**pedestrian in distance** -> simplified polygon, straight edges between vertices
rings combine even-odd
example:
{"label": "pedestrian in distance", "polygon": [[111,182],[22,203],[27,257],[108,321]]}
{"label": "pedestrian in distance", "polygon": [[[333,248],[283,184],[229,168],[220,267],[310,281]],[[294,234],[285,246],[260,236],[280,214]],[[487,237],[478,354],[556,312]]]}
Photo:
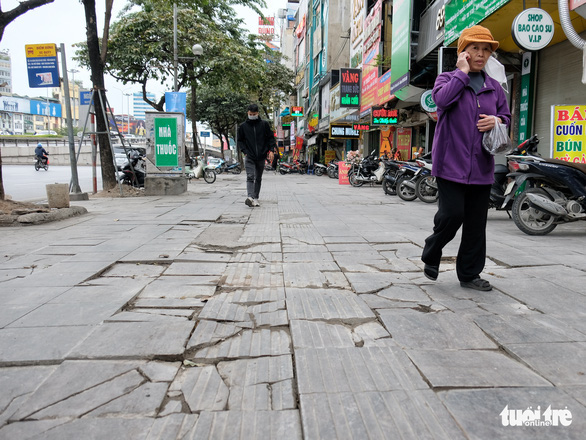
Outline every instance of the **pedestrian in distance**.
{"label": "pedestrian in distance", "polygon": [[245,156],[245,168],[247,175],[247,197],[244,203],[250,207],[255,207],[260,206],[258,201],[260,192],[265,162],[268,158],[269,164],[273,161],[276,144],[274,133],[267,121],[261,119],[259,115],[259,107],[255,104],[249,104],[247,111],[247,120],[239,126],[237,134],[237,144],[239,149]]}
{"label": "pedestrian in distance", "polygon": [[36,148],[35,149],[35,155],[36,157],[41,159],[44,164],[46,164],[48,160],[48,153],[44,148],[42,144],[43,143],[38,143]]}
{"label": "pedestrian in distance", "polygon": [[435,281],[438,277],[443,248],[454,238],[458,230],[462,227],[462,235],[456,262],[456,273],[462,287],[485,291],[493,289],[490,283],[480,277],[485,265],[486,253],[486,227],[490,190],[494,177],[494,157],[482,148],[483,133],[491,130],[495,125],[495,119],[508,126],[510,122],[510,112],[505,94],[500,84],[483,71],[489,57],[500,46],[487,28],[477,25],[464,30],[458,39],[456,71],[441,73],[436,79],[432,95],[438,109],[438,120],[432,147],[433,174],[437,179],[439,197],[438,208],[434,218],[433,233],[426,239],[422,256],[425,277]]}

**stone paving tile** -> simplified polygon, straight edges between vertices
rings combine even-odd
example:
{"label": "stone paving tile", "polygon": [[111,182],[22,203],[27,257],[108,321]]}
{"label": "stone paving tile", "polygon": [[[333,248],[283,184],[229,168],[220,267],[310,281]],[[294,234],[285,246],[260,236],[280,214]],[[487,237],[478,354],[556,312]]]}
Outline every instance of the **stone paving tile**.
{"label": "stone paving tile", "polygon": [[184,277],[162,276],[148,285],[140,292],[139,297],[143,299],[148,298],[172,298],[176,299],[185,298],[206,298],[214,295],[217,286],[209,285],[204,285],[184,284],[182,280],[189,282],[187,279],[191,279],[194,277]]}
{"label": "stone paving tile", "polygon": [[0,328],[3,328],[20,319],[24,316],[28,314],[39,306],[38,304],[4,304],[0,310]]}
{"label": "stone paving tile", "polygon": [[[447,408],[470,438],[481,439],[528,440],[549,438],[575,440],[582,440],[586,431],[586,408],[561,390],[554,388],[530,387],[512,388],[455,390],[442,391],[438,393],[439,398],[443,401]],[[563,410],[567,408],[571,413],[572,417],[571,425],[567,426],[504,426],[502,413],[505,408],[509,410],[525,411],[530,408],[534,411],[539,411],[540,416],[536,421],[545,422],[544,414],[549,407],[553,410]]]}
{"label": "stone paving tile", "polygon": [[203,251],[197,247],[189,246],[176,257],[176,261],[185,262],[229,262],[232,257],[232,252],[211,252]]}
{"label": "stone paving tile", "polygon": [[225,271],[227,263],[223,262],[199,262],[196,264],[189,262],[173,262],[165,271],[165,275],[168,276],[178,275],[183,276],[195,275],[206,276],[221,276]]}
{"label": "stone paving tile", "polygon": [[393,338],[400,346],[411,348],[444,350],[457,349],[497,349],[496,344],[487,337],[479,327],[470,320],[452,312],[426,313],[410,309],[402,309],[398,310],[378,310],[380,318],[387,330],[392,334]]}
{"label": "stone paving tile", "polygon": [[385,391],[302,394],[300,400],[304,437],[314,439],[424,439],[441,439],[450,440],[467,438],[452,417],[433,392],[428,390],[410,391]]}
{"label": "stone paving tile", "polygon": [[209,299],[199,315],[199,319],[205,319],[217,321],[228,321],[241,323],[248,322],[252,326],[252,321],[250,316],[247,312],[247,306],[241,305],[232,301],[233,297],[226,293],[222,293]]}
{"label": "stone paving tile", "polygon": [[396,301],[411,302],[429,302],[430,298],[419,286],[408,284],[394,284],[390,287],[377,292],[378,296]]}
{"label": "stone paving tile", "polygon": [[88,285],[74,286],[58,296],[50,300],[49,303],[56,304],[104,303],[111,303],[118,302],[122,305],[127,303],[139,293],[145,284],[141,282],[137,282],[132,285],[127,285],[123,284],[115,288],[109,286],[95,285]]}
{"label": "stone paving tile", "polygon": [[[73,359],[90,359],[141,358],[151,359],[157,356],[179,356],[183,354],[185,345],[194,326],[195,322],[108,322],[99,327],[82,342],[69,353],[68,358]],[[113,340],[118,342],[112,345]]]}
{"label": "stone paving tile", "polygon": [[[98,364],[90,361],[65,361],[48,376],[47,380],[40,384],[12,417],[11,420],[23,420],[70,399],[79,399],[76,397],[86,392],[87,403],[82,399],[77,403],[91,408],[90,396],[95,401],[102,399],[102,404],[111,399],[103,400],[103,394],[109,392],[107,384],[126,375],[126,379],[121,381],[127,383],[134,381],[137,385],[145,381],[144,377],[138,373],[137,368],[145,362],[111,362],[105,361]],[[112,393],[114,397],[125,394],[124,388],[120,388],[120,394]],[[68,411],[79,411],[74,405]],[[132,372],[136,374],[127,375]]]}
{"label": "stone paving tile", "polygon": [[348,281],[335,262],[322,261],[324,262],[304,263],[284,263],[283,268],[286,287],[305,288],[339,288],[344,289],[349,287]]}
{"label": "stone paving tile", "polygon": [[192,431],[199,416],[195,414],[173,414],[168,416],[156,418],[145,440],[158,440],[181,439],[185,438],[188,433]]}
{"label": "stone paving tile", "polygon": [[160,313],[164,311],[151,310],[147,313],[142,311],[122,312],[112,316],[104,322],[153,322],[157,321],[162,322],[188,322],[189,317],[170,315],[173,312],[169,310],[164,310],[168,314]]}
{"label": "stone paving tile", "polygon": [[354,339],[357,346],[369,346],[385,344],[387,339],[391,338],[391,335],[380,323],[372,321],[355,327],[354,332]]}
{"label": "stone paving tile", "polygon": [[313,349],[296,349],[295,354],[296,375],[300,394],[378,391],[429,389],[420,374],[402,350],[389,344],[385,347],[339,348]]}
{"label": "stone paving tile", "polygon": [[227,411],[211,412],[205,411],[201,413],[194,429],[185,439],[196,439],[211,438],[219,440],[232,440],[236,438],[249,439],[289,439],[293,440],[302,438],[301,424],[298,410],[290,410],[288,411]]}
{"label": "stone paving tile", "polygon": [[133,302],[133,306],[137,308],[148,308],[163,309],[167,308],[178,309],[190,309],[203,308],[206,304],[206,300],[201,298],[139,298]]}
{"label": "stone paving tile", "polygon": [[250,252],[235,252],[231,259],[229,263],[253,263],[260,264],[279,263],[283,263],[283,254],[280,252],[260,252],[256,253]]}
{"label": "stone paving tile", "polygon": [[154,264],[119,263],[113,265],[110,269],[104,272],[100,277],[124,277],[135,278],[139,277],[152,278],[156,278],[162,274],[165,270],[166,266]]}
{"label": "stone paving tile", "polygon": [[271,410],[271,393],[268,384],[260,384],[243,387],[237,386],[230,388],[230,393],[228,401],[228,410],[251,411],[266,411]]}
{"label": "stone paving tile", "polygon": [[65,327],[47,327],[40,330],[36,328],[6,328],[0,330],[0,366],[53,363],[61,362],[73,348],[86,338],[96,328],[89,326],[67,326]]}
{"label": "stone paving tile", "polygon": [[567,393],[569,394],[578,401],[586,408],[586,386],[570,386],[566,387],[559,387],[562,389]]}
{"label": "stone paving tile", "polygon": [[131,419],[121,418],[84,418],[75,420],[67,419],[60,419],[45,421],[13,423],[0,430],[0,438],[15,439],[48,440],[57,440],[81,438],[104,439],[133,439],[146,438],[154,420],[150,418]]}
{"label": "stone paving tile", "polygon": [[513,360],[499,351],[461,350],[448,351],[444,350],[407,350],[407,354],[433,388],[458,387],[521,387],[534,386],[548,387],[552,384],[520,363]]}
{"label": "stone paving tile", "polygon": [[403,274],[387,272],[383,273],[374,273],[346,272],[345,275],[349,282],[353,290],[357,293],[376,293],[381,290],[386,289],[395,284],[406,284],[410,281]]}
{"label": "stone paving tile", "polygon": [[507,344],[506,350],[557,386],[582,385],[586,385],[586,343],[582,342],[560,342],[558,343],[528,344]]}
{"label": "stone paving tile", "polygon": [[197,349],[216,344],[218,342],[233,336],[242,331],[243,327],[239,325],[230,323],[225,323],[202,319],[200,316],[195,329],[189,341],[188,341],[186,349],[189,350]]}
{"label": "stone paving tile", "polygon": [[259,329],[261,330],[244,330],[239,334],[215,345],[211,347],[207,347],[197,351],[194,355],[188,358],[197,362],[208,362],[240,358],[247,358],[265,356],[277,356],[291,353],[291,343],[289,334],[283,330]]}
{"label": "stone paving tile", "polygon": [[229,389],[223,381],[218,372],[215,366],[210,366],[187,368],[181,370],[175,380],[170,387],[170,391],[181,391],[187,404],[192,412],[207,411],[219,411],[226,410],[229,396]]}
{"label": "stone paving tile", "polygon": [[224,287],[249,288],[271,288],[283,286],[283,265],[280,263],[259,264],[249,263],[239,263],[235,264],[229,264],[220,281],[220,285]]}
{"label": "stone paving tile", "polygon": [[499,316],[495,315],[491,315],[481,316],[474,319],[477,325],[492,338],[501,345],[520,343],[568,342],[576,341],[586,342],[586,334],[575,331],[568,327],[567,323],[547,315],[537,314],[533,314],[533,316],[503,315]]}
{"label": "stone paving tile", "polygon": [[217,370],[227,385],[231,388],[235,386],[246,386],[262,384],[273,384],[294,378],[292,355],[283,355],[281,356],[268,356],[249,359],[242,359],[231,361],[225,361],[218,363]]}
{"label": "stone paving tile", "polygon": [[283,243],[283,254],[292,253],[326,253],[330,252],[328,248],[324,245],[316,245],[300,243],[296,244],[287,244]]}
{"label": "stone paving tile", "polygon": [[99,324],[113,315],[122,307],[123,302],[117,302],[113,303],[86,303],[46,304],[41,306],[11,324],[6,328],[31,327],[50,327],[73,326],[89,326]]}
{"label": "stone paving tile", "polygon": [[327,252],[314,253],[312,252],[302,253],[298,253],[286,252],[283,257],[283,261],[287,263],[306,262],[314,263],[315,262],[324,262],[329,261],[333,262],[334,259],[331,253]]}
{"label": "stone paving tile", "polygon": [[305,289],[287,288],[287,309],[290,320],[298,319],[319,320],[335,321],[350,324],[357,324],[366,322],[376,318],[371,309],[362,301],[358,295],[346,290],[322,289]]}
{"label": "stone paving tile", "polygon": [[334,348],[355,347],[355,343],[353,337],[352,329],[347,326],[339,324],[332,324],[324,322],[300,320],[291,320],[290,327],[294,348]]}

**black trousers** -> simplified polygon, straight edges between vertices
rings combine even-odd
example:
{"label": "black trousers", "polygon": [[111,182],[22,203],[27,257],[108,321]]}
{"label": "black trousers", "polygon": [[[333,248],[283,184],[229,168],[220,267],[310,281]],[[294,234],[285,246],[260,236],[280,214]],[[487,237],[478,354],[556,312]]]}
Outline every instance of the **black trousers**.
{"label": "black trousers", "polygon": [[262,176],[264,171],[265,161],[264,159],[256,161],[246,157],[245,160],[245,168],[247,175],[247,196],[258,200],[261,187],[262,180]]}
{"label": "black trousers", "polygon": [[439,193],[438,210],[434,218],[433,234],[426,239],[421,261],[429,265],[439,266],[443,249],[455,236],[460,227],[462,227],[462,237],[457,256],[456,267],[457,276],[460,281],[470,281],[479,276],[484,268],[486,256],[486,225],[491,185],[468,185],[437,178],[438,189]]}

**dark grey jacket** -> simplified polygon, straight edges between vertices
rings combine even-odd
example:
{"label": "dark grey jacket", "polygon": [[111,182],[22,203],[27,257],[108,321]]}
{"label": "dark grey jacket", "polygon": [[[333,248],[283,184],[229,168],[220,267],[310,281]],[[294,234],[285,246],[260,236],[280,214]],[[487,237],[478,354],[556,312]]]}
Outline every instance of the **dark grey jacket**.
{"label": "dark grey jacket", "polygon": [[269,151],[275,151],[276,147],[276,143],[274,133],[267,121],[261,119],[255,120],[249,119],[239,126],[237,134],[237,145],[240,151],[249,158],[256,161],[261,160],[265,160]]}

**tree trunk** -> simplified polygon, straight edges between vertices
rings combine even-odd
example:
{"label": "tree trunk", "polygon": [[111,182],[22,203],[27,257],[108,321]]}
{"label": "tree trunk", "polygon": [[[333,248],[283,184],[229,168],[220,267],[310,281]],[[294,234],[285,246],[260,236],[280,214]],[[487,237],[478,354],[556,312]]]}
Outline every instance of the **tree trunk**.
{"label": "tree trunk", "polygon": [[197,135],[196,118],[197,120],[196,111],[197,106],[196,99],[196,92],[197,84],[194,79],[191,82],[191,93],[192,97],[191,102],[192,129],[192,131],[194,154],[197,157],[199,154],[199,148],[197,140],[198,139]]}
{"label": "tree trunk", "polygon": [[102,106],[102,101],[106,106],[106,96],[104,86],[104,63],[100,51],[100,44],[98,36],[95,4],[95,0],[82,0],[85,9],[87,42],[93,88],[103,97],[101,101],[96,97],[94,104],[96,115],[96,123],[98,134],[99,151],[100,157],[103,189],[108,190],[113,188],[117,185],[116,176],[116,170],[114,166],[112,153],[110,145],[109,126],[108,122],[104,117],[104,112]]}
{"label": "tree trunk", "polygon": [[0,200],[5,200],[5,193],[3,184],[2,169],[2,162],[1,147],[0,149]]}

